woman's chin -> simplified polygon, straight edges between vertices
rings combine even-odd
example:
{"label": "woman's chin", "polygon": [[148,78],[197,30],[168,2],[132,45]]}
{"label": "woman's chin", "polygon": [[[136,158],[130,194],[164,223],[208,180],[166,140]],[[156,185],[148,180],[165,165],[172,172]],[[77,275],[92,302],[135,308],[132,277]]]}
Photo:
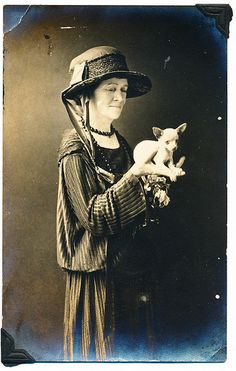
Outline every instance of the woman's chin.
{"label": "woman's chin", "polygon": [[121,110],[118,111],[117,109],[117,112],[114,112],[110,114],[110,118],[113,120],[115,120],[119,118],[121,114]]}
{"label": "woman's chin", "polygon": [[120,115],[119,113],[119,115],[115,115],[113,116],[113,120],[115,120],[119,119]]}
{"label": "woman's chin", "polygon": [[109,112],[110,115],[114,117],[119,118],[121,114],[123,106],[121,109],[121,107],[117,107],[113,106],[115,107],[110,107]]}

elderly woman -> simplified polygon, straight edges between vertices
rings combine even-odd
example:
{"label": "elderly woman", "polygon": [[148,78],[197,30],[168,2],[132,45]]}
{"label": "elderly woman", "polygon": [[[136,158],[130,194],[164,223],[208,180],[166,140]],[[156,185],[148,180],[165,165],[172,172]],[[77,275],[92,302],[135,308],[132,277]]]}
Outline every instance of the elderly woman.
{"label": "elderly woman", "polygon": [[[140,256],[134,239],[135,231],[146,221],[149,207],[142,180],[143,175],[155,174],[159,175],[155,164],[138,165],[133,162],[131,150],[126,141],[112,125],[113,121],[119,118],[127,99],[143,95],[151,89],[150,79],[142,73],[129,71],[124,55],[113,47],[103,46],[90,49],[72,60],[70,67],[72,77],[70,85],[62,94],[62,98],[74,128],[64,135],[59,151],[59,181],[57,215],[57,245],[58,263],[66,271],[66,284],[64,326],[64,342],[65,358],[72,360],[92,360],[119,359],[116,346],[120,340],[128,338],[133,329],[139,322],[130,324],[136,317],[137,299],[147,303],[151,312],[151,299],[150,288],[143,278],[147,268],[143,262],[143,256]],[[148,318],[142,318],[143,326],[151,326],[151,313]],[[141,247],[145,255],[145,246]],[[162,196],[167,197],[165,191]]]}

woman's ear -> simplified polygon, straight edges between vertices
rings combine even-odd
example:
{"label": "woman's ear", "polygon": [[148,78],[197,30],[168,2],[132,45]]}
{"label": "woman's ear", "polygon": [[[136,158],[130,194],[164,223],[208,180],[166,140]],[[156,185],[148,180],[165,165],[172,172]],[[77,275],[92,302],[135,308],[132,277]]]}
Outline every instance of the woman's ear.
{"label": "woman's ear", "polygon": [[157,127],[153,127],[152,129],[154,136],[158,139],[162,136],[163,132],[163,130]]}

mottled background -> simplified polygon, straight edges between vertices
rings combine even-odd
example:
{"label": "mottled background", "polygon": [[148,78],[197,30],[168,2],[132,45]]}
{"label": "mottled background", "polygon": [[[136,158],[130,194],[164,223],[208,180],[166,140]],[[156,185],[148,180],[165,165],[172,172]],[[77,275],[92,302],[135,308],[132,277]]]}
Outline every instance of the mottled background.
{"label": "mottled background", "polygon": [[[37,360],[55,361],[63,359],[62,345],[63,333],[64,277],[56,261],[55,221],[57,189],[57,151],[63,131],[71,125],[60,99],[60,92],[69,84],[68,66],[71,59],[88,48],[99,45],[112,45],[122,50],[127,56],[129,67],[147,73],[153,82],[153,89],[148,95],[128,101],[124,113],[115,126],[124,134],[132,146],[144,138],[152,138],[151,126],[170,127],[186,121],[189,125],[181,140],[180,153],[188,156],[185,166],[186,176],[171,186],[171,206],[160,211],[160,224],[153,227],[146,237],[148,242],[156,244],[156,264],[160,284],[157,323],[158,346],[156,353],[156,361],[221,361],[225,360],[226,266],[225,258],[226,240],[226,78],[227,71],[226,40],[216,27],[214,18],[205,16],[195,7],[137,7],[34,6],[28,7],[9,6],[4,9],[4,201],[3,295],[3,327],[15,340],[16,348],[24,348]],[[125,354],[126,359],[140,359],[140,354]],[[19,16],[25,13],[18,25]]]}

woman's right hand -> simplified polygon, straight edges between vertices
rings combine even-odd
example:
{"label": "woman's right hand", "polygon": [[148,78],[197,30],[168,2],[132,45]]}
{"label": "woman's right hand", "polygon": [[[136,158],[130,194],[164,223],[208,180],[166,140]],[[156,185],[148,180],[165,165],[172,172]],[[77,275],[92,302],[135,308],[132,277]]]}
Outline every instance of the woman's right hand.
{"label": "woman's right hand", "polygon": [[134,163],[134,165],[130,168],[130,172],[137,177],[139,177],[147,175],[154,175],[161,176],[165,174],[160,173],[158,168],[155,164],[151,163],[147,163],[141,164]]}

